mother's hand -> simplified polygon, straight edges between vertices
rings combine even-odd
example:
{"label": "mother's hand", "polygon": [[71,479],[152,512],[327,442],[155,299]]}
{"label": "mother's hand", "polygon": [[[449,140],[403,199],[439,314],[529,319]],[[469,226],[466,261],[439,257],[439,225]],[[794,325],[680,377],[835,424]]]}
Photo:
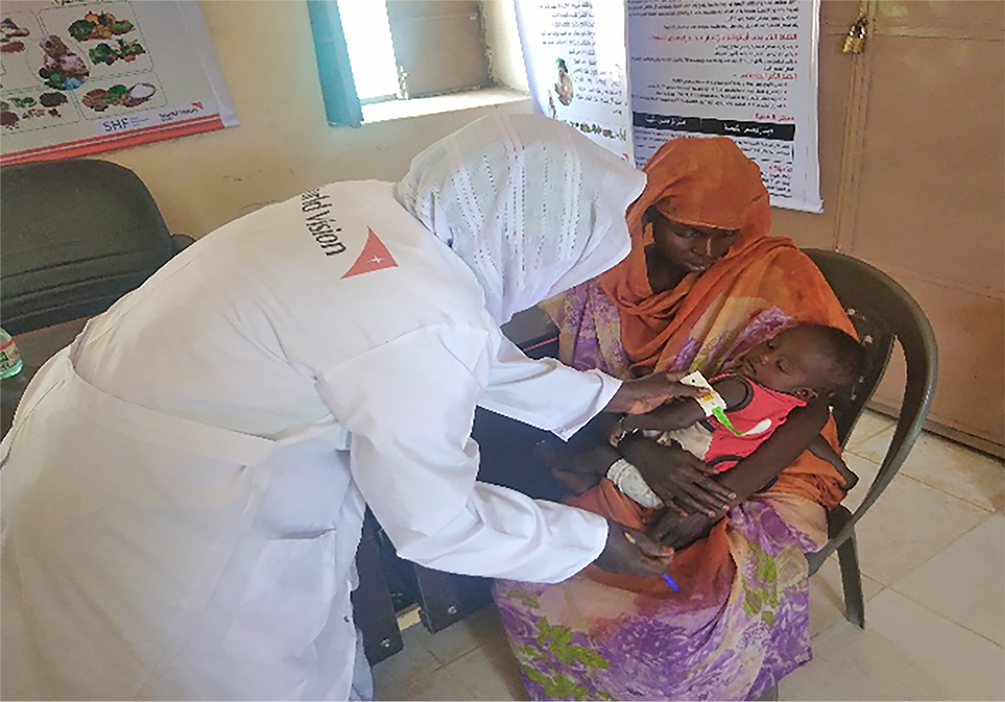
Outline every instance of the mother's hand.
{"label": "mother's hand", "polygon": [[646,483],[672,510],[675,504],[689,511],[696,511],[713,518],[725,514],[736,496],[734,492],[718,484],[712,477],[713,473],[705,463],[683,448],[663,446],[636,434],[626,438],[619,446],[622,455],[638,469]]}
{"label": "mother's hand", "polygon": [[682,517],[674,509],[668,509],[656,522],[654,528],[649,532],[651,537],[660,541],[665,545],[675,550],[681,550],[699,539],[704,538],[723,515],[713,518],[697,513]]}

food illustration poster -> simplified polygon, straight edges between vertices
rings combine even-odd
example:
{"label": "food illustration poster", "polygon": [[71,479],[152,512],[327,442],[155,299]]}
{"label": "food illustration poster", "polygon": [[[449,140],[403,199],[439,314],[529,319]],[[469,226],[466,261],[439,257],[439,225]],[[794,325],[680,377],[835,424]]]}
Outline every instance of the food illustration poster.
{"label": "food illustration poster", "polygon": [[36,16],[28,12],[9,11],[9,4],[5,3],[0,8],[0,63],[2,70],[0,77],[0,87],[4,90],[37,87],[41,85],[41,80],[32,74],[28,62],[28,55],[33,47],[41,54],[38,42],[46,35]]}
{"label": "food illustration poster", "polygon": [[[124,73],[135,73],[153,70],[153,65],[142,30],[138,24],[130,2],[109,2],[84,5],[70,5],[42,10],[38,15],[50,38],[55,37],[62,42],[86,64],[89,75],[86,81]],[[59,63],[62,59],[61,49],[47,50],[42,46],[44,66],[37,69],[41,74],[47,71],[56,71],[58,80]],[[51,82],[49,77],[50,87],[60,87]]]}
{"label": "food illustration poster", "polygon": [[0,98],[0,127],[5,133],[14,129],[35,129],[53,124],[77,121],[80,117],[77,107],[70,103],[69,96],[63,91],[47,87],[41,79],[32,76],[27,59],[33,48],[41,55],[42,50],[38,43],[47,35],[33,14],[22,12],[4,12],[0,22],[0,84],[2,91]]}
{"label": "food illustration poster", "polygon": [[63,0],[10,0],[0,8],[0,124],[3,163],[67,157],[237,125],[237,121],[198,3],[170,0],[153,3],[118,0],[91,2],[67,2]]}

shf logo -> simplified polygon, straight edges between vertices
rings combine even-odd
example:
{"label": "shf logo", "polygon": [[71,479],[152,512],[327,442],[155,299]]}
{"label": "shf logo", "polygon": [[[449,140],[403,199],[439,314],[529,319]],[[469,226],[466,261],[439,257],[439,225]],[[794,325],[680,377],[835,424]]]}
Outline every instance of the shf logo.
{"label": "shf logo", "polygon": [[128,117],[114,119],[102,121],[102,127],[106,133],[112,133],[130,129],[131,125],[130,121]]}

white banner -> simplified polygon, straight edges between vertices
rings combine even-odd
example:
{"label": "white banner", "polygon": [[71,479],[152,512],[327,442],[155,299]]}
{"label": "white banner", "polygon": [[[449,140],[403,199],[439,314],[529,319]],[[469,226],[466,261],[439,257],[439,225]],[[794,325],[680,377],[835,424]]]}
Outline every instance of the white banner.
{"label": "white banner", "polygon": [[629,161],[633,159],[630,98],[627,76],[626,11],[624,0],[570,0],[549,2],[518,0],[516,6],[521,39],[532,97],[540,112],[571,125],[614,153]]}
{"label": "white banner", "polygon": [[4,0],[0,16],[0,112],[2,164],[72,157],[235,126],[239,124],[198,2],[183,0],[81,2],[76,0]]}
{"label": "white banner", "polygon": [[817,140],[817,52],[819,29],[819,0],[731,0],[727,1],[659,0],[628,0],[630,67],[633,95],[635,155],[641,166],[666,139],[679,136],[727,135],[734,139],[744,152],[759,165],[774,206],[821,213]]}
{"label": "white banner", "polygon": [[[600,130],[598,141],[622,156],[633,155],[640,168],[663,143],[673,137],[730,136],[759,167],[774,206],[820,213],[817,119],[819,0],[611,0],[555,2],[516,0],[531,91],[540,111],[567,122],[588,133]],[[630,144],[621,149],[612,137],[627,133]],[[630,114],[620,91],[631,85]],[[628,80],[618,74],[628,56]]]}

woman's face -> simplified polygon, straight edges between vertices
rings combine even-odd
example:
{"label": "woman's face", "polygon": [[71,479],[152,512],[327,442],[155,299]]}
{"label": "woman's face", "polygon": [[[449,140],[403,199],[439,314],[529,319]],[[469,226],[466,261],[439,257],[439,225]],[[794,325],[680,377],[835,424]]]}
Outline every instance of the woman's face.
{"label": "woman's face", "polygon": [[713,227],[684,224],[669,219],[653,209],[648,214],[653,226],[653,235],[655,247],[668,263],[691,272],[703,272],[726,254],[735,240],[738,231],[721,229]]}

